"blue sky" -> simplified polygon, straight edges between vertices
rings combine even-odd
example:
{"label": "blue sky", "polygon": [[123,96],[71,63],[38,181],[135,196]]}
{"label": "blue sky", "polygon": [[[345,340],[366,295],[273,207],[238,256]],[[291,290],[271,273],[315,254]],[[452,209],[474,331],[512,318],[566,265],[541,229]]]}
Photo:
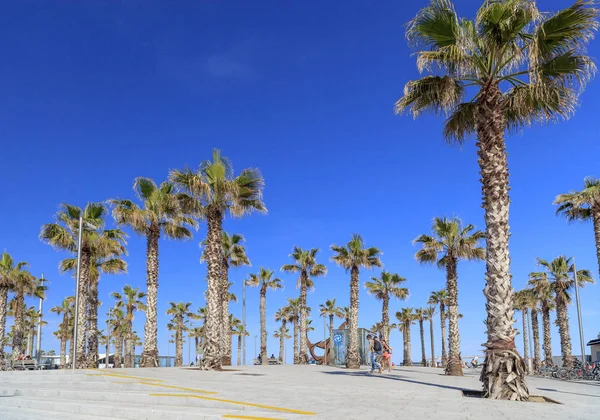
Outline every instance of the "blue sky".
{"label": "blue sky", "polygon": [[[335,297],[340,305],[348,305],[348,275],[330,262],[329,245],[346,243],[354,232],[362,234],[367,244],[383,249],[385,269],[406,276],[411,294],[407,302],[393,302],[391,310],[424,306],[431,291],[444,287],[444,271],[416,264],[411,240],[430,229],[432,217],[457,215],[483,229],[478,163],[472,139],[461,148],[447,146],[441,137],[442,119],[427,115],[419,119],[393,115],[393,107],[407,81],[419,76],[403,35],[403,26],[426,2],[379,1],[376,7],[367,2],[191,1],[172,4],[156,1],[41,1],[8,3],[1,18],[4,66],[0,66],[0,127],[4,152],[0,156],[0,176],[4,180],[0,203],[0,245],[17,259],[30,261],[32,272],[51,279],[47,309],[74,292],[74,280],[57,272],[58,260],[67,256],[38,241],[40,226],[51,221],[61,201],[77,205],[119,197],[133,197],[132,182],[139,175],[164,180],[169,169],[198,165],[218,146],[238,170],[251,166],[260,168],[266,180],[265,199],[270,214],[225,221],[227,231],[244,234],[253,266],[231,271],[234,293],[241,297],[241,280],[260,266],[279,269],[294,246],[321,248],[319,259],[329,267],[328,276],[318,279],[308,302],[315,310],[321,302]],[[591,225],[570,224],[554,215],[554,195],[581,187],[585,176],[598,175],[598,151],[598,81],[593,81],[583,95],[577,114],[567,123],[533,127],[507,139],[511,188],[511,255],[514,287],[523,288],[538,256],[549,260],[560,254],[575,255],[579,267],[597,271]],[[201,241],[206,231],[203,224],[193,240],[185,242],[160,241],[159,337],[161,354],[167,354],[166,310],[170,301],[187,301],[202,307],[206,267],[199,263]],[[484,263],[461,262],[459,268],[462,355],[478,353],[484,340]],[[109,295],[126,283],[145,289],[145,239],[130,234],[127,276],[103,276],[100,287],[101,320],[112,300]],[[598,286],[591,286],[581,293],[586,339],[595,338],[599,331]],[[269,335],[277,328],[271,314],[297,293],[295,276],[281,273],[286,290],[268,293]],[[361,289],[359,325],[367,328],[380,319],[381,305]],[[248,327],[253,336],[258,333],[258,289],[248,290]],[[60,320],[50,313],[42,348],[59,350],[52,334]],[[480,1],[457,0],[459,14],[472,16]],[[574,353],[579,353],[575,308],[570,306]],[[420,358],[418,327],[413,328],[413,360]],[[540,6],[553,10],[570,5],[569,1],[551,0]],[[401,358],[401,335],[395,331],[391,343]],[[314,320],[318,330],[310,335],[313,342],[322,337],[322,320]],[[143,315],[139,313],[134,323],[139,334],[143,333]],[[278,341],[270,337],[268,353],[278,353]],[[559,337],[554,327],[553,352],[559,354]],[[598,57],[600,43],[592,42],[590,54]],[[254,355],[252,336],[248,342],[248,359]],[[362,283],[377,272],[362,272]],[[232,305],[233,312],[240,317],[240,304]],[[440,351],[438,321],[436,351]]]}

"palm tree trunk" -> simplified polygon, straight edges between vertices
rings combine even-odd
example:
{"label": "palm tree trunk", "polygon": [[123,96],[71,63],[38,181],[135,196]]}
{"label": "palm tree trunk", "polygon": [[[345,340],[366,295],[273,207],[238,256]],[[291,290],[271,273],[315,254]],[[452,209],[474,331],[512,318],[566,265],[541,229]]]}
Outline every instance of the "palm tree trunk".
{"label": "palm tree trunk", "polygon": [[382,305],[382,332],[383,338],[386,343],[389,343],[389,296],[387,293],[383,296]]}
{"label": "palm tree trunk", "polygon": [[86,339],[88,332],[88,309],[88,292],[90,277],[90,251],[83,248],[81,252],[81,261],[80,274],[79,291],[78,314],[78,319],[74,320],[77,324],[77,339],[75,344],[76,350],[76,368],[86,368],[88,364],[86,356]]}
{"label": "palm tree trunk", "polygon": [[175,339],[176,343],[175,366],[176,367],[182,367],[183,363],[183,336],[182,329],[178,326],[176,330],[176,335]]}
{"label": "palm tree trunk", "polygon": [[360,359],[358,349],[358,322],[359,300],[359,269],[355,266],[351,268],[350,293],[350,322],[348,334],[348,346],[346,360],[346,367],[352,369],[360,369]]}
{"label": "palm tree trunk", "polygon": [[283,363],[284,361],[285,340],[286,320],[284,320],[286,319],[282,320],[282,324],[280,338],[280,339],[279,362]]}
{"label": "palm tree trunk", "polygon": [[115,335],[115,339],[114,362],[114,368],[121,368],[122,360],[122,353],[123,341],[121,336],[119,335]]}
{"label": "palm tree trunk", "polygon": [[33,331],[30,329],[29,328],[27,335],[26,346],[26,350],[25,354],[30,356],[32,355],[33,339]]}
{"label": "palm tree trunk", "polygon": [[90,278],[88,301],[88,311],[89,309],[88,317],[88,335],[87,339],[88,343],[87,368],[96,368],[98,359],[98,305],[99,301],[98,296],[98,278],[94,278]]}
{"label": "palm tree trunk", "polygon": [[529,393],[525,380],[525,366],[516,349],[514,324],[513,297],[514,292],[511,283],[509,251],[509,197],[507,157],[504,136],[506,125],[501,92],[497,84],[487,84],[481,88],[476,110],[477,130],[477,152],[479,160],[486,228],[486,284],[484,291],[487,313],[487,331],[486,354],[480,379],[483,384],[485,397],[493,399],[510,399],[524,401],[529,400]]}
{"label": "palm tree trunk", "polygon": [[424,331],[424,322],[421,318],[419,321],[420,333],[421,344],[422,354],[421,366],[425,367],[427,363],[426,356],[425,346]]}
{"label": "palm tree trunk", "polygon": [[0,287],[0,371],[4,365],[4,346],[6,342],[5,338],[6,326],[6,321],[8,305],[8,288],[4,287]]}
{"label": "palm tree trunk", "polygon": [[410,322],[405,322],[404,330],[403,334],[404,342],[404,349],[403,366],[412,366],[411,345]]}
{"label": "palm tree trunk", "polygon": [[447,363],[446,342],[446,322],[445,305],[440,302],[440,308],[441,330],[442,340],[441,345],[441,359],[442,367],[446,367]]}
{"label": "palm tree trunk", "polygon": [[267,342],[266,319],[266,285],[263,284],[261,287],[260,296],[260,335],[261,333],[260,342],[260,353],[263,365],[268,365],[267,352]]}
{"label": "palm tree trunk", "polygon": [[67,343],[67,339],[65,335],[65,332],[62,332],[60,342],[60,365],[63,369],[66,365],[66,357]]}
{"label": "palm tree trunk", "polygon": [[596,205],[592,207],[592,215],[594,232],[596,249],[597,259],[598,264],[600,273],[600,204],[596,204]]}
{"label": "palm tree trunk", "polygon": [[434,332],[433,319],[429,319],[430,327],[430,333],[431,351],[432,367],[436,367],[435,358],[434,339]]}
{"label": "palm tree trunk", "polygon": [[153,225],[149,227],[147,234],[147,259],[146,263],[147,275],[146,319],[144,327],[144,340],[142,353],[140,363],[140,367],[159,367],[157,335],[158,334],[157,317],[158,281],[159,267],[159,245],[160,231],[158,226]]}
{"label": "palm tree trunk", "polygon": [[22,291],[18,290],[15,297],[14,322],[13,343],[13,347],[12,354],[13,360],[17,360],[21,356],[23,355],[24,327],[24,296]]}
{"label": "palm tree trunk", "polygon": [[446,371],[449,376],[463,376],[462,365],[460,351],[460,338],[458,320],[458,287],[457,282],[458,278],[457,271],[457,267],[458,261],[456,257],[450,257],[446,267],[446,277],[448,296],[449,339],[449,355],[448,366]]}
{"label": "palm tree trunk", "polygon": [[573,360],[568,316],[566,303],[558,295],[556,298],[556,307],[557,317],[556,322],[559,328],[559,333],[561,344],[561,352],[563,360],[563,366],[569,368],[573,368]]}
{"label": "palm tree trunk", "polygon": [[334,323],[334,315],[330,315],[329,324],[329,333],[330,331],[329,338],[326,354],[327,354],[327,359],[328,365],[332,365],[332,360],[331,360],[333,352],[332,349],[333,349],[334,341],[333,337]]}
{"label": "palm tree trunk", "polygon": [[220,322],[221,326],[221,335],[222,339],[221,343],[222,357],[222,366],[231,366],[231,328],[229,316],[229,293],[228,264],[226,259],[223,258],[221,270],[221,293],[220,297],[221,305],[221,318]]}
{"label": "palm tree trunk", "polygon": [[294,352],[293,356],[294,364],[298,364],[298,355],[299,351],[298,346],[298,317],[296,316],[294,317],[293,326],[293,352]]}
{"label": "palm tree trunk", "polygon": [[306,271],[302,270],[301,274],[300,297],[300,350],[298,364],[308,364],[308,359],[307,354],[308,354],[307,331],[307,281],[308,280]]}
{"label": "palm tree trunk", "polygon": [[[133,363],[131,355],[132,355],[132,348],[134,344],[133,333],[133,329],[132,322],[128,320],[127,331],[127,335],[125,339],[125,351],[124,368],[133,368]],[[128,318],[129,320],[132,315],[128,314]]]}
{"label": "palm tree trunk", "polygon": [[538,316],[538,312],[537,308],[532,308],[531,313],[531,319],[533,338],[534,346],[533,353],[534,351],[533,368],[535,373],[541,373],[541,355],[539,331]]}
{"label": "palm tree trunk", "polygon": [[526,370],[529,374],[529,364],[528,359],[529,361],[529,342],[527,322],[528,313],[527,309],[523,309],[522,312],[522,321],[524,348],[524,358],[526,362]]}
{"label": "palm tree trunk", "polygon": [[241,334],[237,336],[237,366],[241,366],[242,356],[242,336]]}
{"label": "palm tree trunk", "polygon": [[550,312],[550,308],[547,303],[542,303],[542,313],[543,335],[544,335],[543,339],[544,359],[547,365],[552,365],[553,363],[551,343],[551,329]]}
{"label": "palm tree trunk", "polygon": [[207,215],[208,227],[206,252],[208,271],[207,282],[208,284],[206,296],[206,311],[204,327],[203,354],[201,365],[201,369],[206,370],[220,369],[222,360],[220,350],[221,338],[219,334],[220,330],[219,320],[221,312],[220,295],[219,284],[220,286],[222,259],[222,214],[220,210],[213,205],[207,207]]}

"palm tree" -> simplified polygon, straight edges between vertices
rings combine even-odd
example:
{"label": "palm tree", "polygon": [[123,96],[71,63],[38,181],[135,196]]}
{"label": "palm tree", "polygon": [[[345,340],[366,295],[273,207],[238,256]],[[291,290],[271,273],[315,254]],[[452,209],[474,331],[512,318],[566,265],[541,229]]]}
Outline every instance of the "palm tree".
{"label": "palm tree", "polygon": [[[98,292],[100,274],[125,274],[127,271],[127,264],[121,257],[127,254],[125,243],[126,234],[118,228],[112,230],[105,230],[100,233],[100,237],[91,251],[89,269],[89,280],[87,314],[88,357],[87,364],[88,368],[94,368],[97,366],[98,353],[98,309],[99,305]],[[65,272],[69,271],[76,275],[77,261],[77,257],[63,259],[59,265],[60,272]]]}
{"label": "palm tree", "polygon": [[307,290],[312,286],[314,277],[325,276],[327,271],[325,266],[316,262],[316,256],[319,250],[315,248],[309,250],[305,250],[296,246],[293,251],[289,256],[294,260],[295,264],[286,264],[281,267],[281,271],[293,273],[300,273],[298,284],[300,291],[299,302],[300,356],[295,363],[304,364],[308,364],[308,343],[306,339],[307,305]]}
{"label": "palm tree", "polygon": [[411,341],[410,328],[411,324],[414,324],[415,319],[415,313],[413,312],[413,308],[402,308],[401,311],[396,312],[396,317],[403,327],[402,329],[403,335],[404,352],[403,357],[403,366],[412,366],[411,347]]}
{"label": "palm tree", "polygon": [[388,272],[382,271],[380,278],[375,277],[371,277],[372,282],[366,282],[365,287],[370,295],[372,295],[377,299],[382,301],[382,337],[387,343],[389,340],[389,333],[390,329],[389,324],[389,301],[391,297],[401,300],[405,300],[409,294],[408,288],[400,287],[400,285],[406,281],[406,279],[397,274],[393,274]]}
{"label": "palm tree", "polygon": [[555,308],[552,289],[546,273],[529,273],[529,282],[528,282],[541,309],[542,315],[543,335],[544,361],[549,365],[553,364],[551,341],[551,330],[550,311]]}
{"label": "palm tree", "polygon": [[[407,84],[403,95],[396,103],[397,114],[409,109],[415,117],[425,111],[447,114],[444,133],[447,140],[462,144],[468,135],[476,134],[482,187],[487,239],[485,295],[488,303],[486,356],[481,377],[487,398],[528,400],[529,395],[525,380],[525,370],[514,344],[513,290],[511,284],[509,249],[509,196],[507,155],[504,137],[506,130],[515,131],[533,122],[568,118],[574,111],[580,91],[594,72],[595,66],[587,54],[587,44],[597,27],[597,12],[592,2],[578,1],[572,6],[553,14],[541,14],[532,0],[484,1],[474,20],[459,19],[450,0],[432,0],[407,26],[407,39],[417,47],[417,64],[420,70],[433,74]],[[470,101],[464,97],[472,93]]]}
{"label": "palm tree", "polygon": [[[276,322],[281,322],[281,329],[286,331],[287,327],[287,323],[290,317],[290,306],[284,306],[277,311],[274,316]],[[280,338],[280,350],[284,348],[285,344],[283,334]],[[283,353],[284,352],[280,351],[280,357],[279,359],[280,363],[285,363],[285,360],[283,358]]]}
{"label": "palm tree", "polygon": [[159,240],[162,234],[168,238],[178,240],[190,239],[192,235],[189,227],[197,228],[197,224],[195,220],[188,216],[193,210],[190,203],[190,198],[185,194],[179,193],[171,182],[162,182],[159,187],[151,178],[137,177],[134,182],[133,189],[142,205],[138,206],[134,201],[123,199],[112,199],[108,201],[113,207],[113,217],[119,226],[129,226],[137,233],[146,237],[147,245],[146,249],[147,295],[147,302],[146,319],[144,329],[144,343],[140,363],[140,367],[159,367],[157,335],[158,333],[157,316],[158,283],[159,265]]}
{"label": "palm tree", "polygon": [[72,314],[72,309],[74,304],[75,298],[74,296],[69,296],[64,299],[60,305],[51,308],[50,311],[60,316],[62,315],[62,320],[57,331],[57,336],[60,340],[60,365],[64,367],[66,364],[66,357],[67,341],[70,335],[70,331],[69,327],[70,323],[70,318]]}
{"label": "palm tree", "polygon": [[242,337],[244,336],[248,336],[250,335],[248,331],[246,331],[243,325],[240,325],[236,327],[235,334],[238,338],[237,343],[237,364],[239,367],[242,363]]}
{"label": "palm tree", "polygon": [[115,307],[124,309],[125,317],[125,354],[124,367],[129,368],[134,367],[134,361],[131,356],[135,345],[133,326],[134,313],[139,310],[145,311],[146,307],[142,299],[146,297],[145,293],[139,291],[139,288],[133,288],[129,285],[125,285],[123,288],[123,293],[113,292],[111,297],[116,298]]}
{"label": "palm tree", "polygon": [[110,335],[113,339],[115,348],[114,353],[114,368],[121,368],[122,366],[124,345],[124,338],[127,334],[128,326],[126,319],[126,315],[122,308],[116,307],[111,309],[111,314],[112,316],[109,321],[109,331]]}
{"label": "palm tree", "polygon": [[299,334],[299,322],[300,302],[300,298],[288,298],[288,305],[286,306],[286,310],[289,315],[288,322],[293,322],[293,364],[299,364],[298,358],[299,352],[298,340]]}
{"label": "palm tree", "polygon": [[229,334],[228,332],[229,349],[231,349],[233,338],[234,335],[237,330],[238,326],[239,326],[243,325],[241,320],[237,318],[232,314],[228,314],[228,324],[230,327]]}
{"label": "palm tree", "polygon": [[15,294],[13,314],[14,318],[14,326],[12,356],[14,361],[23,355],[26,349],[25,335],[27,328],[26,315],[27,309],[25,303],[25,296],[34,296],[40,298],[45,298],[45,294],[46,286],[43,286],[43,281],[40,281],[28,272],[23,272],[15,278],[15,282],[13,286],[13,290]]}
{"label": "palm tree", "polygon": [[[229,294],[229,288],[233,283],[229,282],[229,267],[239,267],[245,265],[250,265],[243,242],[245,242],[243,235],[234,234],[230,236],[226,231],[222,231],[222,246],[223,254],[221,272],[220,291],[219,300],[221,304],[221,316],[218,323],[221,327],[220,334],[222,338],[221,343],[221,350],[223,354],[222,365],[227,366],[231,366],[231,345],[230,334],[225,332],[232,330],[228,324],[229,318],[229,299],[224,298]],[[204,248],[206,252],[207,238],[200,243]],[[204,251],[201,260],[206,262],[206,254]]]}
{"label": "palm tree", "polygon": [[441,333],[442,338],[441,343],[442,352],[441,357],[442,367],[446,367],[447,363],[446,342],[446,316],[445,309],[447,304],[448,298],[447,290],[443,289],[441,290],[432,292],[427,303],[435,308],[435,307],[439,305],[440,311]]}
{"label": "palm tree", "polygon": [[329,365],[331,365],[331,348],[333,344],[334,317],[343,318],[344,314],[342,308],[336,306],[336,299],[332,300],[326,300],[324,304],[320,304],[320,316],[325,318],[328,317],[329,319],[329,345],[325,348],[324,352]]}
{"label": "palm tree", "polygon": [[536,290],[532,288],[528,289],[529,298],[527,302],[531,311],[531,320],[533,340],[534,349],[533,350],[534,354],[533,363],[533,369],[535,373],[541,373],[541,351],[539,331],[538,313],[539,311],[539,301]]}
{"label": "palm tree", "polygon": [[3,367],[4,363],[4,347],[6,343],[5,339],[6,329],[6,322],[8,307],[8,292],[14,289],[21,276],[29,277],[31,275],[25,270],[28,266],[28,263],[23,261],[21,262],[15,263],[11,255],[4,251],[0,260],[0,371]]}
{"label": "palm tree", "polygon": [[[531,274],[533,280],[540,280],[543,282],[545,277],[546,278],[554,295],[557,316],[556,323],[559,328],[559,332],[561,343],[561,351],[563,359],[563,365],[571,369],[573,365],[573,357],[571,351],[571,340],[570,336],[567,306],[571,301],[570,292],[575,285],[575,280],[569,277],[569,273],[573,273],[574,267],[572,259],[564,256],[559,256],[551,262],[537,258],[538,265],[543,267],[546,271]],[[590,271],[585,269],[577,270],[578,280],[580,287],[584,287],[586,283],[593,283]]]}
{"label": "palm tree", "polygon": [[268,365],[267,352],[267,341],[266,318],[266,294],[268,289],[276,290],[279,289],[283,289],[283,285],[281,283],[281,279],[277,278],[273,278],[274,271],[267,269],[261,267],[258,274],[251,274],[250,277],[246,282],[247,285],[253,287],[260,287],[260,326],[261,332],[260,353],[263,365]]}
{"label": "palm tree", "polygon": [[346,368],[360,369],[360,360],[358,350],[358,321],[359,299],[359,272],[360,268],[372,269],[374,267],[382,267],[380,256],[382,253],[377,247],[364,248],[363,238],[359,234],[354,234],[348,244],[344,246],[331,245],[331,250],[336,254],[332,257],[332,261],[346,269],[347,272],[350,271],[350,310],[348,346],[348,350],[346,358]]}
{"label": "palm tree", "polygon": [[291,338],[291,335],[289,335],[289,330],[286,326],[285,328],[283,325],[273,334],[273,337],[280,340],[280,344],[279,359],[280,361],[284,360],[285,346],[285,339],[287,339]]}
{"label": "palm tree", "polygon": [[244,169],[237,177],[233,177],[233,169],[228,159],[222,156],[219,149],[214,149],[212,159],[202,162],[196,172],[189,169],[171,171],[170,178],[173,182],[188,191],[197,202],[196,207],[208,224],[205,253],[208,269],[207,281],[208,285],[206,296],[207,314],[205,325],[205,335],[202,364],[202,369],[208,370],[221,368],[221,326],[219,320],[223,313],[222,309],[228,283],[223,281],[222,272],[224,254],[222,244],[222,224],[224,216],[227,211],[234,217],[240,217],[253,211],[267,212],[262,199],[264,184],[263,177],[257,169]]}
{"label": "palm tree", "polygon": [[175,303],[170,301],[170,307],[165,313],[172,316],[171,322],[167,325],[167,329],[175,331],[175,339],[176,349],[175,366],[180,368],[183,364],[183,331],[187,331],[188,318],[195,316],[190,310],[191,302],[183,303],[184,302]]}
{"label": "palm tree", "polygon": [[350,312],[350,307],[347,306],[342,308],[343,316],[344,320],[345,328],[348,328],[348,326],[350,323],[350,316],[351,310]]}
{"label": "palm tree", "polygon": [[479,242],[486,235],[481,231],[473,231],[476,228],[472,225],[463,226],[463,222],[457,217],[450,218],[437,218],[433,219],[432,234],[419,236],[412,242],[421,244],[422,248],[414,255],[417,261],[423,264],[437,264],[438,268],[446,270],[446,289],[448,293],[449,343],[449,358],[446,373],[452,376],[463,376],[460,352],[460,340],[458,320],[458,277],[457,268],[459,259],[476,260],[482,260],[485,256],[485,249],[479,246]]}
{"label": "palm tree", "polygon": [[[532,306],[532,302],[535,298],[530,289],[525,289],[515,292],[514,297],[514,310],[520,310],[522,314],[522,330],[524,346],[524,359],[528,362],[530,357],[529,350],[528,323],[527,321],[529,308]],[[528,372],[531,373],[529,370],[529,364],[527,362],[526,366]]]}
{"label": "palm tree", "polygon": [[554,203],[558,205],[557,214],[561,214],[566,217],[569,221],[592,221],[593,225],[595,239],[597,259],[600,271],[600,180],[592,177],[588,177],[584,179],[584,189],[581,191],[572,191],[566,194],[562,194],[557,196]]}
{"label": "palm tree", "polygon": [[199,350],[200,346],[200,342],[203,336],[203,327],[195,326],[191,328],[190,328],[188,332],[188,336],[189,338],[193,338],[195,343],[194,347],[195,351],[195,359],[197,362],[198,358]]}
{"label": "palm tree", "polygon": [[[110,262],[103,268],[97,267],[107,260],[116,259],[125,253],[125,235],[120,229],[104,230],[105,220],[107,209],[103,203],[88,203],[84,209],[63,202],[59,211],[56,215],[56,223],[44,224],[41,229],[40,239],[59,250],[64,250],[74,254],[78,253],[79,219],[83,218],[82,242],[80,251],[81,257],[79,292],[77,328],[78,332],[76,347],[76,353],[77,368],[96,367],[97,353],[97,282],[99,274],[105,268],[110,272],[125,270],[124,262],[117,263],[117,267],[113,267],[114,262]],[[63,271],[75,271],[76,265],[76,258],[68,258],[61,262],[59,268]],[[89,349],[90,357],[86,358],[86,335],[89,339]],[[90,324],[90,313],[94,314],[92,318]]]}
{"label": "palm tree", "polygon": [[431,354],[431,361],[432,359],[431,367],[436,367],[435,358],[434,333],[433,321],[436,310],[435,306],[429,306],[423,310],[424,315],[426,320],[429,321],[430,327],[430,332]]}
{"label": "palm tree", "polygon": [[421,308],[417,308],[415,311],[415,318],[419,323],[420,333],[421,345],[422,355],[421,366],[426,367],[427,363],[425,348],[424,331],[424,322],[427,318],[426,309]]}

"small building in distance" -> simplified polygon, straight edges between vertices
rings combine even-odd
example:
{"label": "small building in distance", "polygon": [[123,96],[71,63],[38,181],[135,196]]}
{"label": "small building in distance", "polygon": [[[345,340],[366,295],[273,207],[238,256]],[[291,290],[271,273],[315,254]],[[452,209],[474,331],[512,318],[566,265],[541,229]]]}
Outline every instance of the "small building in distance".
{"label": "small building in distance", "polygon": [[588,342],[586,346],[590,346],[590,350],[591,358],[592,361],[600,361],[600,335],[599,333],[597,338]]}

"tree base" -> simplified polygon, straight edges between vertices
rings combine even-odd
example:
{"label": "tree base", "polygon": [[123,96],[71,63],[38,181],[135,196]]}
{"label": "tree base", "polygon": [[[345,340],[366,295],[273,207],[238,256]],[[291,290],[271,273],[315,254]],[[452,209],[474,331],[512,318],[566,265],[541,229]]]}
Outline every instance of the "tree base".
{"label": "tree base", "polygon": [[525,380],[526,372],[525,362],[516,351],[508,350],[486,350],[486,358],[483,364],[480,379],[483,385],[484,398],[504,400],[521,401],[529,401],[529,391]]}
{"label": "tree base", "polygon": [[457,359],[450,359],[445,370],[445,374],[449,376],[463,376],[462,363],[460,359],[456,358]]}
{"label": "tree base", "polygon": [[144,368],[148,368],[159,367],[158,351],[148,351],[142,353],[141,358],[139,365],[140,367]]}
{"label": "tree base", "polygon": [[231,356],[223,356],[222,361],[222,366],[231,366],[232,364]]}

